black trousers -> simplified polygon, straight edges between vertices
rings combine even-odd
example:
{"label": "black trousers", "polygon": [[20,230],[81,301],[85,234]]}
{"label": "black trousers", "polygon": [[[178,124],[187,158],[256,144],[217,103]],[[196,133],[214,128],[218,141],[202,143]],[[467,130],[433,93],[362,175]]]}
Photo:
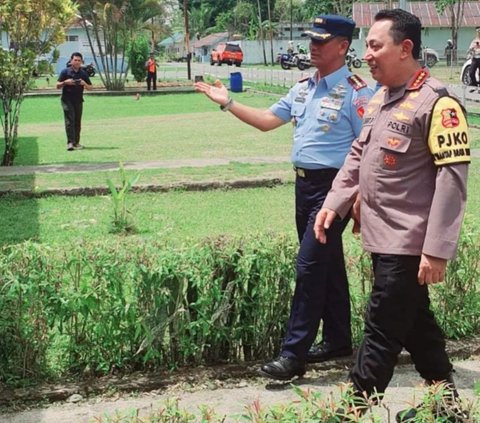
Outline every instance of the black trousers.
{"label": "black trousers", "polygon": [[471,82],[470,85],[473,86],[478,86],[480,83],[480,81],[477,80],[476,75],[478,69],[480,69],[480,58],[472,58],[471,66],[470,67],[469,74]]}
{"label": "black trousers", "polygon": [[64,113],[65,128],[66,132],[67,140],[67,144],[71,143],[75,145],[80,143],[81,123],[82,116],[83,110],[83,101],[73,101],[69,99],[62,98],[61,102]]}
{"label": "black trousers", "polygon": [[147,90],[151,90],[152,83],[153,81],[153,90],[156,90],[157,88],[156,84],[157,80],[157,76],[156,72],[147,72],[147,76],[146,80],[147,84]]}
{"label": "black trousers", "polygon": [[350,373],[350,379],[357,390],[368,394],[383,393],[391,380],[398,356],[403,347],[410,353],[416,369],[425,380],[432,381],[441,381],[449,377],[452,370],[452,366],[446,354],[444,336],[431,311],[427,285],[419,285],[417,277],[420,260],[419,256],[409,256],[373,254],[374,286],[370,297],[363,341],[358,353],[356,362]]}
{"label": "black trousers", "polygon": [[315,340],[321,319],[323,322],[323,341],[329,343],[333,349],[351,345],[350,310],[349,290],[343,254],[342,234],[349,219],[337,220],[327,232],[328,243],[320,244],[315,238],[313,228],[316,215],[324,201],[338,170],[334,168],[310,172],[306,178],[296,177],[296,223],[300,245],[296,266],[296,286],[291,305],[291,311],[281,353],[284,356],[305,360],[308,350]]}

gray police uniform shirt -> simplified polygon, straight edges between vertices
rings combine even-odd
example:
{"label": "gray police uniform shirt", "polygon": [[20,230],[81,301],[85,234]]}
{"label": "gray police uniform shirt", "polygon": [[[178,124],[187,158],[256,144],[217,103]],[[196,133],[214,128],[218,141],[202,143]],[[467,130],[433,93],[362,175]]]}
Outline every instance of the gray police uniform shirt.
{"label": "gray police uniform shirt", "polygon": [[340,168],[342,165],[354,139],[360,134],[364,109],[374,92],[358,77],[351,74],[346,65],[338,70],[322,78],[317,82],[316,74],[312,77],[301,81],[291,88],[288,94],[278,102],[270,107],[271,111],[282,120],[287,121],[293,120],[295,127],[291,159],[294,166],[305,169]]}
{"label": "gray police uniform shirt", "polygon": [[470,157],[468,126],[465,115],[457,99],[451,96],[440,81],[430,77],[427,70],[421,69],[408,84],[393,92],[384,87],[380,89],[367,106],[364,118],[364,126],[358,139],[353,143],[351,152],[347,157],[344,165],[338,174],[324,203],[324,207],[334,210],[341,218],[347,214],[359,191],[361,195],[361,230],[364,249],[373,253],[417,256],[423,254],[450,260],[455,256],[466,203],[467,170]]}

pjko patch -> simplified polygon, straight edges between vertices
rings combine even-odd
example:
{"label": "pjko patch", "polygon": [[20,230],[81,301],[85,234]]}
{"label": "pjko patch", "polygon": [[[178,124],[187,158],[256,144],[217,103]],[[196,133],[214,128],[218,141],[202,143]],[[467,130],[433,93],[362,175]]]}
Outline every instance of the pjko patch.
{"label": "pjko patch", "polygon": [[443,109],[441,113],[442,119],[442,126],[446,128],[454,128],[458,126],[460,122],[458,116],[456,109],[452,108],[447,108],[449,109]]}
{"label": "pjko patch", "polygon": [[448,165],[458,163],[470,163],[470,147],[467,121],[461,108],[457,101],[450,97],[445,96],[439,99],[435,105],[432,115],[432,119],[429,133],[428,142],[429,146],[434,162],[437,166]]}

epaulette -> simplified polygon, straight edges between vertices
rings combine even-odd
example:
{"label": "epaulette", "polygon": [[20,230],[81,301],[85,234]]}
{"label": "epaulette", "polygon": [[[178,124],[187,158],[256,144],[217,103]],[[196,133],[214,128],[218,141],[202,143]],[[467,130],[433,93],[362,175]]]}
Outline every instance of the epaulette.
{"label": "epaulette", "polygon": [[352,76],[347,77],[347,80],[352,87],[357,91],[358,91],[363,88],[367,87],[367,86],[366,82],[361,79],[361,77],[355,74],[351,75]]}
{"label": "epaulette", "polygon": [[417,72],[410,81],[410,82],[407,86],[408,91],[409,90],[415,90],[421,87],[429,76],[429,72],[425,69],[423,68],[418,71]]}
{"label": "epaulette", "polygon": [[306,77],[301,79],[296,82],[300,83],[305,82],[310,79],[310,76],[308,76]]}

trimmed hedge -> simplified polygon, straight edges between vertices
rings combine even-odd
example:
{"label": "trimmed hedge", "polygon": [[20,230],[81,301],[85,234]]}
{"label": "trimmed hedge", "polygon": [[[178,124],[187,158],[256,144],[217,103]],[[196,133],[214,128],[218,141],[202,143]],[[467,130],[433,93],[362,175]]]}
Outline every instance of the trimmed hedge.
{"label": "trimmed hedge", "polygon": [[[0,381],[12,384],[27,380],[63,375],[103,374],[120,369],[124,371],[155,368],[174,368],[179,366],[242,360],[263,360],[278,353],[289,311],[295,277],[295,259],[298,247],[296,239],[268,234],[240,238],[208,240],[200,244],[175,248],[162,243],[132,242],[126,237],[121,240],[79,244],[61,247],[29,243],[2,247],[0,255]],[[432,305],[443,328],[450,338],[470,336],[480,332],[480,296],[478,292],[480,245],[474,232],[462,236],[458,259],[450,265],[446,282],[435,287],[432,294]],[[359,342],[362,336],[364,315],[372,277],[369,258],[355,241],[346,246],[346,258],[351,287],[352,309],[352,326],[355,342]]]}

